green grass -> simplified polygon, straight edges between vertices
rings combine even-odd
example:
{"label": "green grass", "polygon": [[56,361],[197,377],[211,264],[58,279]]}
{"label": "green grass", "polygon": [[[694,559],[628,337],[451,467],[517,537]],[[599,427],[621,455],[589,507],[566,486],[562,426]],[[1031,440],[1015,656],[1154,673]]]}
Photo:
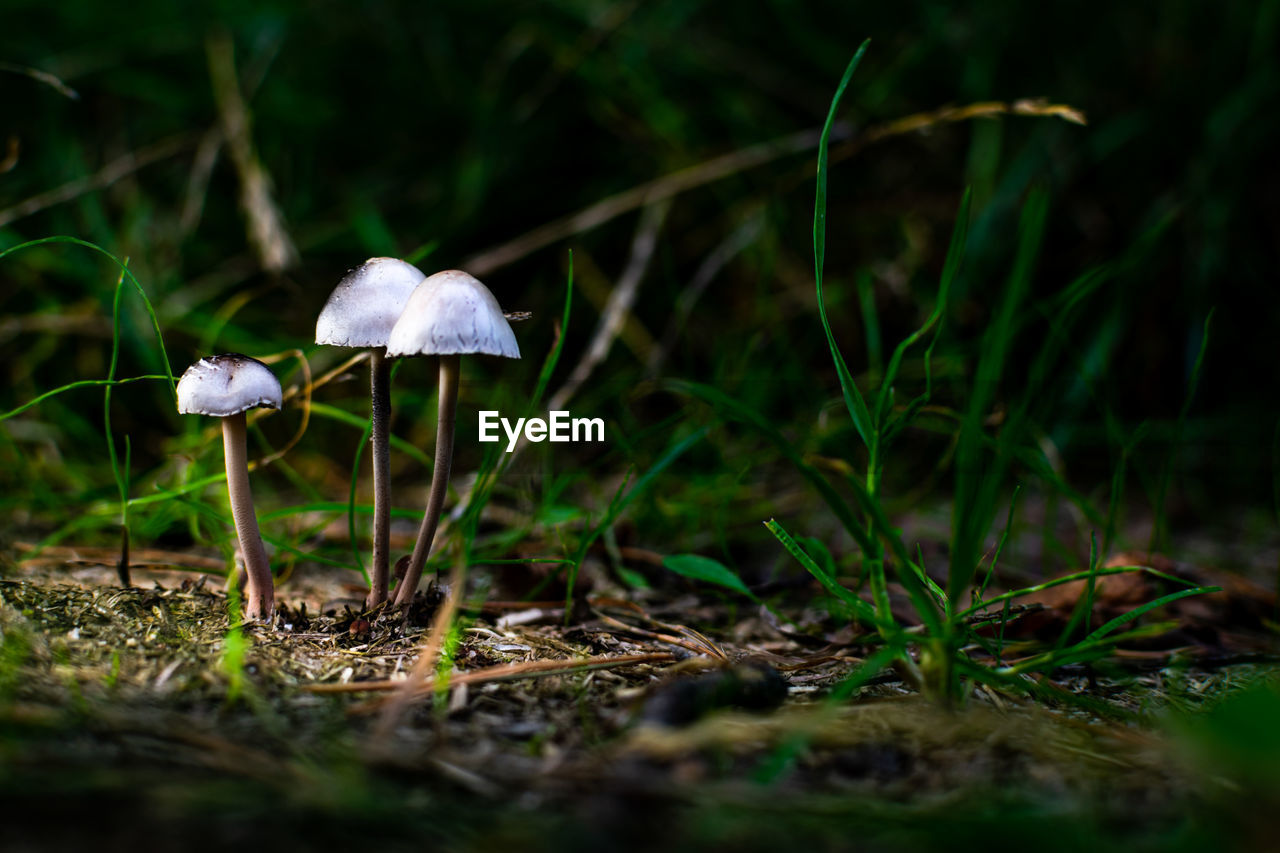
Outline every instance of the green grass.
{"label": "green grass", "polygon": [[[981,344],[969,389],[967,410],[956,423],[951,545],[944,586],[932,580],[923,562],[911,559],[911,547],[890,524],[879,490],[892,439],[909,428],[932,397],[931,357],[939,336],[932,337],[923,357],[924,390],[904,405],[893,405],[902,358],[939,324],[960,266],[967,238],[970,195],[965,192],[944,264],[936,305],[922,326],[900,341],[874,388],[864,393],[851,374],[827,316],[823,277],[827,226],[828,142],[840,102],[867,47],[865,42],[849,63],[834,95],[818,148],[813,239],[818,312],[850,421],[865,451],[849,458],[850,471],[865,458],[864,474],[847,476],[842,484],[854,499],[850,503],[821,473],[809,465],[768,419],[713,387],[675,382],[667,386],[709,403],[720,417],[742,422],[764,435],[819,493],[862,551],[862,572],[870,588],[870,604],[840,584],[828,569],[818,564],[780,523],[771,519],[765,526],[800,564],[865,625],[876,630],[889,653],[873,659],[881,666],[895,659],[910,672],[918,688],[947,704],[965,696],[967,682],[979,681],[1028,692],[1034,686],[1024,676],[1104,656],[1117,640],[1134,638],[1137,632],[1115,632],[1162,606],[1188,596],[1220,590],[1163,576],[1185,589],[1162,596],[1090,631],[1095,583],[1101,570],[1096,535],[1092,536],[1088,571],[1073,577],[1087,579],[1086,594],[1054,647],[1013,666],[989,667],[971,660],[963,648],[988,645],[966,620],[1001,602],[1009,602],[1045,587],[1027,587],[985,602],[981,599],[1012,526],[1013,503],[987,576],[977,583],[983,548],[999,506],[1010,488],[1015,464],[1038,453],[1028,436],[1031,404],[1060,349],[1050,343],[1036,355],[1028,386],[1020,390],[1003,389],[1010,413],[996,433],[985,426],[1005,378],[1007,360],[1020,327],[1016,320],[1031,282],[1049,206],[1043,193],[1032,193],[1024,208],[1013,267]],[[890,610],[886,562],[908,595],[923,631],[909,635]],[[1081,501],[1053,472],[1041,467],[1045,487]],[[1204,357],[1205,334],[1183,412],[1187,410]],[[1059,301],[1076,301],[1080,286],[1073,283]],[[972,590],[979,602],[965,609],[962,604]],[[1157,500],[1156,531],[1161,523],[1162,498]],[[1070,642],[1083,619],[1084,638]],[[859,673],[853,683],[870,676]]]}

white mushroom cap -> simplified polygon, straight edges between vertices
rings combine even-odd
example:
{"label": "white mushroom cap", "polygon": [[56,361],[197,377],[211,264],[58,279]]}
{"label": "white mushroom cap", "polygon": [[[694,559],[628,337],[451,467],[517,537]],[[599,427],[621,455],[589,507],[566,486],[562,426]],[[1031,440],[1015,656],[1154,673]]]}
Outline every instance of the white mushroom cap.
{"label": "white mushroom cap", "polygon": [[223,417],[234,415],[255,407],[279,409],[282,405],[282,391],[280,383],[266,365],[250,357],[238,354],[225,354],[202,359],[188,368],[177,384],[177,398],[178,412],[186,414],[199,414]]}
{"label": "white mushroom cap", "polygon": [[316,327],[316,344],[359,347],[385,347],[389,335],[414,289],[426,276],[414,266],[396,258],[378,257],[369,259],[345,275],[335,288],[319,316]]}
{"label": "white mushroom cap", "polygon": [[423,280],[411,295],[387,342],[388,356],[469,354],[479,353],[521,358],[515,336],[496,299],[486,286],[467,273],[455,269],[437,273]]}

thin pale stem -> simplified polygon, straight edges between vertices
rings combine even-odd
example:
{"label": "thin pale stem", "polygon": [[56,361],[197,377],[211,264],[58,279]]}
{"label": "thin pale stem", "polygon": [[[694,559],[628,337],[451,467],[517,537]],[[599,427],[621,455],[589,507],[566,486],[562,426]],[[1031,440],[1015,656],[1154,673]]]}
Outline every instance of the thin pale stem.
{"label": "thin pale stem", "polygon": [[229,500],[248,577],[246,618],[270,621],[274,608],[274,585],[268,559],[257,524],[248,477],[246,442],[246,420],[244,412],[222,418],[223,436]]}
{"label": "thin pale stem", "polygon": [[374,507],[373,546],[371,573],[371,587],[366,603],[366,608],[374,608],[387,600],[389,580],[390,492],[389,475],[390,361],[385,354],[385,348],[376,348],[371,351],[371,440],[373,465]]}
{"label": "thin pale stem", "polygon": [[428,503],[419,534],[405,577],[398,588],[395,603],[402,608],[410,603],[415,593],[431,548],[446,495],[450,473],[454,435],[460,358],[457,354],[440,356],[438,426],[433,475]]}

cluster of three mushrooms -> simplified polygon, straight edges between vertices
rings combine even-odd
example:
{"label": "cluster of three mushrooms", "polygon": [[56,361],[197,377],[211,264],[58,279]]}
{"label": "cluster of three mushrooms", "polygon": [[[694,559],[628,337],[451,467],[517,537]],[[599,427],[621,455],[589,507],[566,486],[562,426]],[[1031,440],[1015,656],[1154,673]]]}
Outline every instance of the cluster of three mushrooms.
{"label": "cluster of three mushrooms", "polygon": [[389,542],[390,508],[389,471],[390,359],[399,356],[439,355],[438,417],[434,467],[426,511],[404,578],[398,586],[394,604],[408,606],[415,592],[432,544],[448,486],[453,446],[460,355],[477,353],[520,358],[516,338],[494,295],[481,283],[465,272],[451,269],[426,277],[413,265],[394,258],[372,258],[346,275],[336,287],[317,320],[316,343],[371,349],[371,435],[374,489],[374,520],[371,586],[365,607],[374,608],[387,601],[389,586]]}
{"label": "cluster of three mushrooms", "polygon": [[[409,263],[390,258],[372,258],[346,275],[332,293],[317,322],[316,343],[370,348],[375,511],[373,562],[367,607],[375,607],[386,601],[389,587],[389,385],[391,356],[440,355],[438,436],[430,495],[417,542],[394,603],[407,606],[415,592],[432,543],[447,489],[451,462],[460,354],[481,353],[520,358],[515,337],[495,298],[483,284],[464,272],[452,270],[426,277]],[[269,621],[274,608],[274,583],[254,512],[247,471],[245,413],[253,407],[279,408],[282,404],[281,385],[262,362],[236,353],[202,359],[185,372],[178,384],[178,411],[222,418],[229,499],[248,578],[246,616]]]}

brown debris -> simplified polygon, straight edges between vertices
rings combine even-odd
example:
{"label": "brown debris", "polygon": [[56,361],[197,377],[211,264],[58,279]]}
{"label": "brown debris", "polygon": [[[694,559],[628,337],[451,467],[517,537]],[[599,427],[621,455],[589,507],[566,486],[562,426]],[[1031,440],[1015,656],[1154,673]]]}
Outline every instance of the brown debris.
{"label": "brown debris", "polygon": [[[723,607],[688,595],[678,599],[592,597],[582,619],[513,625],[504,618],[530,610],[421,596],[419,614],[340,608],[316,610],[323,572],[300,572],[280,587],[283,606],[273,627],[232,628],[225,595],[196,583],[174,588],[121,589],[110,586],[111,566],[103,565],[100,586],[0,580],[0,650],[16,663],[18,678],[0,678],[0,725],[28,732],[10,766],[59,768],[76,778],[88,767],[147,765],[170,781],[192,771],[262,784],[282,797],[324,797],[337,778],[325,775],[334,754],[349,756],[361,774],[447,791],[484,802],[632,803],[634,795],[680,800],[695,796],[730,797],[743,793],[741,780],[777,766],[771,798],[853,794],[910,802],[973,786],[1015,786],[1059,801],[1116,803],[1121,811],[1157,809],[1193,789],[1158,735],[1013,696],[977,687],[959,712],[946,712],[919,700],[892,670],[877,674],[846,704],[821,699],[860,665],[867,650],[851,632],[820,648],[790,637],[754,611],[726,626]],[[1134,681],[1158,698],[1168,652],[1132,649],[1116,660],[1136,666]],[[398,688],[406,698],[383,750],[366,749],[378,720],[360,712],[384,711]],[[1064,702],[1090,687],[1081,675],[1066,673],[1045,682]],[[839,635],[792,610],[788,631]],[[1229,673],[1197,675],[1194,690],[1209,694]],[[457,607],[456,646],[441,633],[450,607]],[[1110,698],[1111,703],[1136,710],[1146,698]],[[336,572],[327,580],[329,595],[350,578]],[[304,602],[292,594],[304,581],[312,586]],[[1102,587],[1105,601],[1121,601],[1119,592]],[[242,660],[230,653],[242,641]]]}
{"label": "brown debris", "polygon": [[[1174,601],[1142,617],[1148,621],[1172,620],[1174,627],[1158,636],[1143,639],[1143,648],[1168,650],[1195,646],[1206,653],[1219,654],[1235,650],[1251,651],[1269,646],[1265,639],[1269,624],[1277,615],[1276,593],[1241,576],[1207,567],[1182,564],[1158,554],[1124,552],[1107,559],[1102,568],[1144,567],[1199,587],[1221,587],[1220,591],[1195,595]],[[1078,580],[1049,588],[1016,600],[1028,610],[1005,628],[1006,639],[1052,641],[1059,638],[1087,593],[1087,580]],[[1144,604],[1187,587],[1143,570],[1099,576],[1094,584],[1091,626],[1096,627]],[[987,626],[986,634],[997,629]]]}

